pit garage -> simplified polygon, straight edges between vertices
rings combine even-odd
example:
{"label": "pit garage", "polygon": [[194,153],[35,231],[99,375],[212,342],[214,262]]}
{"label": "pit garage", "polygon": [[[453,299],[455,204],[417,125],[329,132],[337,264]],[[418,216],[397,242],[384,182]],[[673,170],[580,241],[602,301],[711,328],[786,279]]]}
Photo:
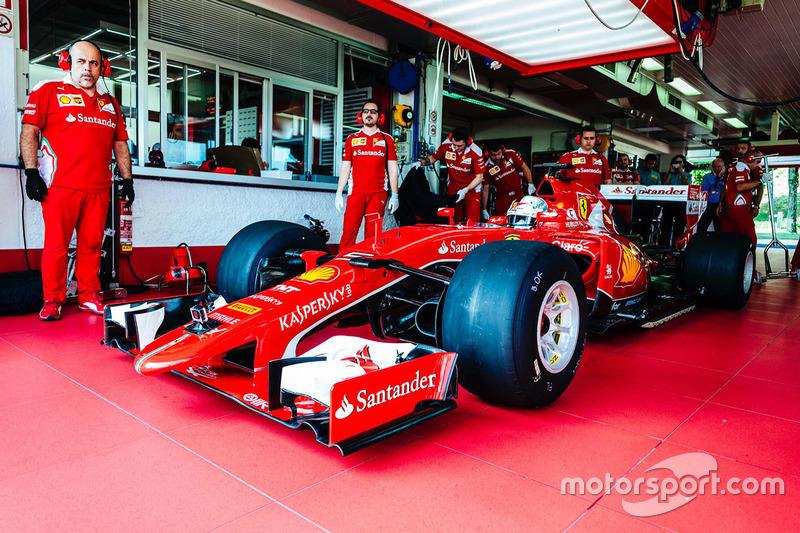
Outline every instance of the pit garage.
{"label": "pit garage", "polygon": [[[797,468],[800,315],[797,243],[800,89],[794,55],[799,15],[789,0],[571,0],[560,3],[316,0],[137,0],[111,4],[88,0],[0,0],[0,56],[3,60],[0,151],[0,405],[5,423],[0,445],[0,530],[410,530],[791,530],[798,521]],[[124,121],[128,139],[113,149],[116,176],[104,226],[97,276],[99,309],[87,307],[80,232],[64,252],[64,272],[51,273],[52,206],[69,168],[47,124],[57,116],[80,126],[95,95],[73,77],[86,40],[108,66],[92,87],[113,97],[113,120]],[[344,213],[359,195],[339,172],[364,130],[382,141],[377,173],[388,176],[383,220],[366,219],[352,245],[345,244]],[[487,175],[461,196],[453,168],[470,156]],[[73,88],[48,106],[30,97],[49,82],[62,79]],[[47,279],[55,276],[65,295],[47,315]],[[481,217],[459,221],[459,205],[474,193]],[[748,213],[747,231],[726,226],[726,208]],[[24,132],[41,115],[33,165]],[[491,177],[511,168],[514,202]],[[594,184],[577,173],[587,158],[602,167]],[[396,153],[400,212],[391,214],[393,165]],[[38,201],[33,176],[42,176],[46,194]],[[81,134],[69,139],[82,154]]]}

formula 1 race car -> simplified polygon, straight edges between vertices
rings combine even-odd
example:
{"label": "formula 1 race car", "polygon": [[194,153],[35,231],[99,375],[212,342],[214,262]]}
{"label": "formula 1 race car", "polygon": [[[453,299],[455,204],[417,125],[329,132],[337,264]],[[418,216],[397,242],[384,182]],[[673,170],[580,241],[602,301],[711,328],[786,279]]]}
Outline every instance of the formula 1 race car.
{"label": "formula 1 race car", "polygon": [[523,407],[544,407],[557,399],[570,384],[581,360],[587,329],[600,331],[627,321],[651,327],[689,310],[699,301],[731,308],[742,307],[749,297],[753,275],[753,246],[749,238],[736,234],[697,234],[684,249],[660,262],[615,230],[610,204],[598,193],[573,180],[550,176],[539,185],[536,196],[519,200],[506,217],[494,217],[489,224],[452,224],[452,210],[441,210],[451,224],[403,227],[383,232],[378,224],[374,237],[333,256],[317,231],[283,221],[259,221],[239,231],[225,248],[218,268],[218,295],[209,292],[105,307],[105,342],[134,355],[136,371],[146,375],[174,371],[290,427],[311,426],[319,441],[346,454],[394,432],[454,408],[458,384],[488,401]]}

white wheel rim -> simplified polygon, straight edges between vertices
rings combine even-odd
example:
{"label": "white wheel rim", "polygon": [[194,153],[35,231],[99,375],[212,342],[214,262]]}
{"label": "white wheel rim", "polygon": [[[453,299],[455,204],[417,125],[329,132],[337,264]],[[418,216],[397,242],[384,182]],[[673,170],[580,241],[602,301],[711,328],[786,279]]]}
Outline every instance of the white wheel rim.
{"label": "white wheel rim", "polygon": [[744,293],[748,292],[753,281],[754,267],[754,255],[752,251],[748,251],[745,262],[743,283],[743,287]]}
{"label": "white wheel rim", "polygon": [[578,340],[578,336],[580,328],[580,308],[576,293],[570,284],[560,279],[547,290],[545,298],[540,310],[537,325],[538,350],[541,363],[551,374],[556,374],[564,370],[573,357]]}

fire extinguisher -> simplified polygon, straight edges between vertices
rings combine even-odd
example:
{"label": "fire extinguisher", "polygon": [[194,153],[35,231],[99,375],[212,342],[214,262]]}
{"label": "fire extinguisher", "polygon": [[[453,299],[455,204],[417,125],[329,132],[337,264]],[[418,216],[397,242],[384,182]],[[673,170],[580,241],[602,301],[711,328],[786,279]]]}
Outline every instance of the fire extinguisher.
{"label": "fire extinguisher", "polygon": [[132,238],[133,234],[132,227],[133,216],[131,207],[125,207],[125,202],[120,201],[120,228],[119,233],[120,255],[125,256],[131,255],[132,251]]}

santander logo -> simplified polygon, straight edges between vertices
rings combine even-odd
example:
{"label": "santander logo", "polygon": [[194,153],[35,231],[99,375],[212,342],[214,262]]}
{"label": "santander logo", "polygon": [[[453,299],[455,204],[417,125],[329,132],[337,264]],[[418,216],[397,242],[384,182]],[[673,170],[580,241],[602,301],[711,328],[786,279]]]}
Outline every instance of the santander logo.
{"label": "santander logo", "polygon": [[336,410],[335,415],[336,419],[344,419],[351,415],[354,411],[354,406],[350,403],[345,395],[342,400],[341,406]]}
{"label": "santander logo", "polygon": [[438,251],[440,255],[441,254],[445,254],[449,251],[447,246],[445,242],[442,242],[442,243]]}

